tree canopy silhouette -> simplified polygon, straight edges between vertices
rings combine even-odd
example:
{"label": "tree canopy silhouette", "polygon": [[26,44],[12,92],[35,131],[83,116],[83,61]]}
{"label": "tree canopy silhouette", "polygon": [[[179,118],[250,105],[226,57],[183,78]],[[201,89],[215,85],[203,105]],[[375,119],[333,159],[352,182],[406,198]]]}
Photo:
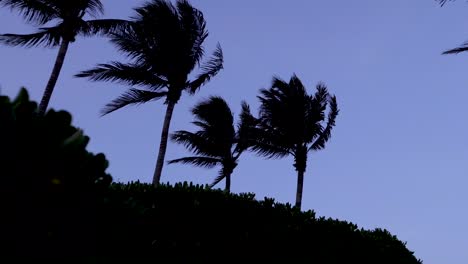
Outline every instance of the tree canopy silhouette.
{"label": "tree canopy silhouette", "polygon": [[75,0],[71,1],[55,0],[1,0],[0,5],[9,8],[20,13],[27,22],[39,26],[38,32],[30,34],[4,34],[0,35],[0,42],[8,45],[15,46],[34,47],[38,46],[53,47],[59,46],[59,49],[54,66],[44,91],[38,110],[39,115],[43,115],[47,108],[64,62],[67,52],[70,43],[74,42],[77,36],[90,36],[98,34],[107,34],[122,28],[126,25],[126,21],[117,19],[97,19],[85,20],[85,16],[97,17],[103,14],[104,9],[100,0]]}
{"label": "tree canopy silhouette", "polygon": [[[306,169],[308,152],[313,151],[317,151],[324,148],[326,142],[330,139],[332,129],[335,125],[335,120],[339,112],[336,97],[329,94],[325,84],[318,84],[316,93],[313,95],[308,95],[306,89],[298,77],[294,74],[288,83],[281,79],[274,77],[270,89],[261,89],[259,99],[261,104],[259,114],[259,121],[256,136],[256,141],[252,148],[255,151],[260,155],[270,158],[279,158],[291,155],[294,157],[294,166],[298,174],[296,198],[295,206],[301,209],[304,175]],[[328,117],[326,115],[327,108],[329,108]]]}
{"label": "tree canopy silhouette", "polygon": [[130,58],[131,62],[123,63],[114,61],[106,64],[100,64],[93,69],[81,72],[77,77],[86,77],[94,81],[112,81],[134,86],[107,105],[103,111],[104,115],[126,106],[134,104],[140,104],[164,98],[167,106],[161,136],[161,140],[153,180],[155,187],[159,184],[164,162],[167,145],[169,129],[174,107],[181,97],[183,91],[193,94],[221,70],[223,66],[223,53],[219,44],[209,60],[199,66],[200,70],[195,79],[189,81],[189,75],[200,64],[204,54],[204,42],[208,35],[204,18],[202,12],[192,7],[188,1],[178,0],[175,5],[165,0],[154,0],[135,10],[137,14],[130,27],[113,35],[111,40],[117,47],[121,51]]}
{"label": "tree canopy silhouette", "polygon": [[172,140],[183,145],[196,155],[177,159],[169,161],[170,164],[175,163],[191,164],[197,166],[208,168],[212,168],[216,166],[221,166],[218,177],[211,183],[210,187],[214,186],[225,178],[225,190],[229,193],[231,184],[231,174],[236,167],[240,156],[250,146],[252,131],[256,122],[255,118],[251,115],[249,107],[244,101],[242,104],[242,111],[239,117],[239,121],[236,130],[233,115],[226,101],[220,97],[214,96],[197,104],[192,110],[195,119],[192,123],[200,129],[195,132],[189,132],[184,130],[175,132],[172,136]]}

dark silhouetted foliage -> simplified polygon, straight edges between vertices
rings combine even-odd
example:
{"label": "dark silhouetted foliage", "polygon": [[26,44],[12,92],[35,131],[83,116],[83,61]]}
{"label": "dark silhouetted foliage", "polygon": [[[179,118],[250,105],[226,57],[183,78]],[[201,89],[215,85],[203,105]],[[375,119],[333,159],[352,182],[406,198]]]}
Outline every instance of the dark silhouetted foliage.
{"label": "dark silhouetted foliage", "polygon": [[[155,190],[150,184],[131,183],[129,184],[113,184],[108,192],[102,222],[106,223],[101,230],[102,255],[97,258],[103,262],[116,263],[306,263],[329,264],[333,263],[388,264],[416,264],[420,263],[402,242],[385,230],[378,229],[370,231],[359,229],[356,225],[347,222],[316,217],[313,211],[302,212],[288,204],[280,204],[271,199],[256,201],[253,194],[234,195],[185,183],[173,186],[161,185]],[[105,252],[112,252],[109,257]]]}
{"label": "dark silhouetted foliage", "polygon": [[103,200],[97,195],[107,188],[113,179],[105,171],[108,166],[108,162],[103,154],[92,154],[86,150],[89,138],[83,135],[82,131],[71,125],[71,115],[64,111],[49,110],[44,117],[37,115],[37,103],[29,101],[27,90],[22,89],[16,99],[12,101],[6,96],[0,96],[0,190],[3,201],[7,201],[6,213],[1,215],[9,220],[7,236],[2,232],[2,246],[10,253],[27,257],[47,256],[53,253],[68,255],[77,253],[77,249],[83,252],[93,249],[94,218],[97,202]]}

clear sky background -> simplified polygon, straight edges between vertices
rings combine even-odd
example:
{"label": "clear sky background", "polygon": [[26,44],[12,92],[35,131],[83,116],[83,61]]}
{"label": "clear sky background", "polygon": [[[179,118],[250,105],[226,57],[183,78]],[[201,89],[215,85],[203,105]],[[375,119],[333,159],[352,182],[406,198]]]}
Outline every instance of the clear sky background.
{"label": "clear sky background", "polygon": [[[269,87],[273,74],[288,80],[295,72],[312,93],[319,81],[325,82],[338,99],[341,111],[331,139],[324,151],[312,153],[309,158],[304,187],[303,208],[315,210],[318,215],[351,221],[365,228],[386,228],[407,244],[408,248],[427,264],[468,264],[468,170],[468,54],[442,57],[441,52],[468,40],[468,3],[461,1],[450,3],[441,9],[434,0],[290,0],[248,0],[228,1],[192,0],[193,5],[204,12],[210,33],[206,47],[207,52],[211,52],[219,40],[225,53],[225,69],[195,96],[185,95],[176,107],[171,130],[192,129],[189,110],[197,102],[211,95],[219,95],[225,98],[237,115],[242,100],[246,100],[256,113],[258,89]],[[81,127],[91,138],[90,149],[95,152],[104,152],[110,161],[109,171],[116,181],[151,181],[155,163],[165,108],[160,102],[124,109],[101,118],[98,110],[128,87],[106,83],[94,83],[71,77],[79,71],[87,69],[98,63],[124,58],[103,38],[80,39],[71,46],[51,103],[52,108],[69,110],[73,115],[75,125]],[[296,175],[291,159],[269,160],[249,154],[243,155],[233,177],[232,188],[234,192],[254,192],[259,199],[268,196],[282,202],[295,202]],[[40,99],[58,50],[38,48],[29,49],[0,46],[0,93],[15,96],[21,86],[27,87],[35,101]],[[192,181],[198,183],[210,183],[218,172],[181,165],[166,165],[163,172],[163,182]],[[127,18],[142,1],[102,0],[106,8],[106,17]],[[4,9],[0,13],[0,33],[27,33],[33,30],[17,16]],[[167,159],[177,158],[188,154],[183,147],[169,143]]]}

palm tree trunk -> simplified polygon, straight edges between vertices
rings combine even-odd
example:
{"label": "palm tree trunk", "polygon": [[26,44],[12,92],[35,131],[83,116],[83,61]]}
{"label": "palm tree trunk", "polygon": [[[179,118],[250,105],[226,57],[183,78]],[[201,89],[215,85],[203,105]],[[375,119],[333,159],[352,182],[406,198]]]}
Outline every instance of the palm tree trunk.
{"label": "palm tree trunk", "polygon": [[175,105],[175,102],[171,101],[168,102],[168,103],[164,121],[161,135],[159,151],[155,170],[152,184],[156,187],[159,185],[163,167],[164,163],[167,146],[170,124],[172,117]]}
{"label": "palm tree trunk", "polygon": [[225,183],[225,190],[228,194],[230,192],[231,182],[231,174],[227,174],[225,178],[226,178]]}
{"label": "palm tree trunk", "polygon": [[46,111],[54,89],[62,68],[64,61],[68,48],[70,41],[63,39],[60,46],[56,59],[54,66],[44,92],[39,106],[38,113],[39,116],[43,116]]}
{"label": "palm tree trunk", "polygon": [[296,206],[299,210],[301,209],[302,199],[303,190],[304,174],[304,170],[298,170],[298,177],[297,186],[296,197],[295,208]]}

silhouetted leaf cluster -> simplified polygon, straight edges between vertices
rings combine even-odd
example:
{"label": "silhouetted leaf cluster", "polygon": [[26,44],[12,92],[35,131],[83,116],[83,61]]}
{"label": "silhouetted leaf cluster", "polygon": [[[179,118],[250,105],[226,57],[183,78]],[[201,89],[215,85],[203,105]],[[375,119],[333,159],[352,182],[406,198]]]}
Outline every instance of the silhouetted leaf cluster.
{"label": "silhouetted leaf cluster", "polygon": [[92,154],[86,150],[89,139],[82,131],[71,125],[71,115],[64,111],[49,111],[43,117],[36,115],[37,103],[29,101],[27,90],[22,89],[16,99],[12,100],[5,96],[0,96],[0,188],[1,198],[7,205],[2,214],[3,219],[7,219],[7,232],[2,232],[2,245],[6,252],[19,254],[25,256],[37,256],[46,255],[53,251],[65,254],[71,248],[79,246],[85,252],[94,242],[84,244],[80,238],[92,234],[94,225],[92,216],[97,204],[98,194],[108,186],[113,179],[105,172],[108,162],[103,154]]}

